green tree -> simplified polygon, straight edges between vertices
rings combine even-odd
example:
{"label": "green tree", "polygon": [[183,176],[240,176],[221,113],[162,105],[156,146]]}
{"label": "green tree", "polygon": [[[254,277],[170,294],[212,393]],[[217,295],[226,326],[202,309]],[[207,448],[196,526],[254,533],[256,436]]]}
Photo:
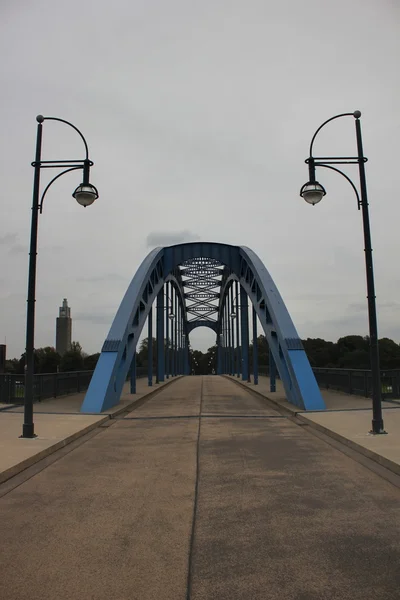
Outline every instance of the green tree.
{"label": "green tree", "polygon": [[302,341],[302,342],[310,363],[312,367],[333,367],[337,366],[338,352],[337,345],[332,342],[326,341],[320,338],[308,338]]}
{"label": "green tree", "polygon": [[[148,366],[148,356],[149,352],[148,342],[148,338],[144,338],[141,343],[139,350],[137,353],[137,366],[146,367]],[[157,350],[156,343],[156,338],[152,337],[152,357],[153,369],[156,365],[156,354]]]}
{"label": "green tree", "polygon": [[5,362],[5,373],[16,374],[20,373],[19,372],[19,359],[13,358],[15,359],[7,359]]}
{"label": "green tree", "polygon": [[101,353],[95,353],[95,354],[84,356],[84,370],[94,370],[96,367],[100,354]]}
{"label": "green tree", "polygon": [[[269,346],[265,335],[262,334],[257,337],[258,364],[264,366],[269,366]],[[249,345],[249,364],[252,365],[253,363],[253,341]]]}
{"label": "green tree", "polygon": [[[47,347],[35,349],[34,354],[34,373],[52,373],[57,372],[61,360],[61,356],[56,351],[54,347]],[[23,353],[18,362],[18,374],[24,374],[26,361],[26,353]]]}
{"label": "green tree", "polygon": [[338,359],[338,364],[339,368],[356,369],[370,369],[369,338],[356,335],[349,335],[338,339],[337,343]]}
{"label": "green tree", "polygon": [[81,346],[79,342],[72,342],[71,349],[64,354],[61,359],[60,366],[60,371],[64,372],[75,371],[79,371],[84,370],[84,361],[85,357]]}
{"label": "green tree", "polygon": [[400,369],[400,346],[392,340],[388,338],[383,338],[379,340],[379,349],[381,369]]}
{"label": "green tree", "polygon": [[61,361],[61,356],[56,351],[54,347],[44,347],[46,348],[41,348],[35,351],[37,355],[38,359],[38,373],[52,373],[57,372],[59,366]]}

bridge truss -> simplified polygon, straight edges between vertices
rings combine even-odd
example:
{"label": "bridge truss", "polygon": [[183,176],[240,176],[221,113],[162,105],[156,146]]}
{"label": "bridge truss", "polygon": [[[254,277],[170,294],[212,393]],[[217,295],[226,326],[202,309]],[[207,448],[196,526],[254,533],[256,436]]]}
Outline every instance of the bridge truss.
{"label": "bridge truss", "polygon": [[[299,337],[281,296],[265,266],[254,252],[247,247],[213,243],[189,243],[153,249],[140,265],[123,298],[106,339],[88,390],[81,408],[82,412],[99,413],[118,404],[124,384],[130,374],[131,394],[136,392],[136,349],[140,335],[147,320],[148,341],[153,339],[153,304],[156,312],[156,379],[159,383],[172,376],[189,374],[189,335],[197,327],[208,327],[215,332],[217,348],[217,373],[235,375],[250,382],[251,372],[249,361],[249,324],[251,320],[253,341],[257,341],[257,323],[259,322],[268,342],[270,357],[269,361],[271,390],[274,391],[276,373],[282,381],[288,401],[305,410],[325,408],[318,386]],[[257,343],[253,343],[253,383],[258,384]],[[150,342],[148,361],[149,366],[148,381],[152,386],[153,347]],[[251,305],[251,319],[248,314]]]}

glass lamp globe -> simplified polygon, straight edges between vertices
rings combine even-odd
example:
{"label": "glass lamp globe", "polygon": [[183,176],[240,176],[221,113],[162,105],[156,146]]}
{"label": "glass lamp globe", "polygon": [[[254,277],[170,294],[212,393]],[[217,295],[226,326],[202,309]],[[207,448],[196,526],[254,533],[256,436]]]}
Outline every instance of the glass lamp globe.
{"label": "glass lamp globe", "polygon": [[300,190],[300,194],[304,199],[308,203],[314,205],[321,201],[326,192],[322,185],[317,182],[309,182],[304,184]]}
{"label": "glass lamp globe", "polygon": [[86,184],[82,183],[82,184],[78,186],[72,195],[80,205],[85,206],[83,207],[90,206],[99,196],[98,192],[96,187],[88,183]]}

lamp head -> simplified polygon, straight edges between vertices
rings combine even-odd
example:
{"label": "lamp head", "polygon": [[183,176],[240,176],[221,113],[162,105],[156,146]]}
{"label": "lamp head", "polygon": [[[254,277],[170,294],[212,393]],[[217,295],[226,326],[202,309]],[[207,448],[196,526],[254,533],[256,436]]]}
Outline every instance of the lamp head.
{"label": "lamp head", "polygon": [[314,205],[320,202],[326,193],[324,187],[316,181],[310,181],[303,185],[300,191],[300,196],[304,198],[307,203]]}
{"label": "lamp head", "polygon": [[85,207],[91,205],[99,196],[98,192],[95,186],[89,183],[81,183],[76,189],[72,195],[81,206]]}

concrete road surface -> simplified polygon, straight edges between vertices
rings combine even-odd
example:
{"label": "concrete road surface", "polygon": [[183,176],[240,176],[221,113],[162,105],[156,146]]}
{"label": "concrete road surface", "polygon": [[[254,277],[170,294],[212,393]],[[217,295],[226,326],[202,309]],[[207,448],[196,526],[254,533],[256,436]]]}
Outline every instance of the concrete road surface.
{"label": "concrete road surface", "polygon": [[400,489],[310,432],[309,426],[301,426],[227,379],[211,376],[180,379],[128,415],[101,429],[76,448],[60,454],[59,459],[30,477],[17,480],[13,490],[9,482],[0,486],[1,600],[79,600],[150,600],[251,599],[340,600],[399,599],[400,578]]}

